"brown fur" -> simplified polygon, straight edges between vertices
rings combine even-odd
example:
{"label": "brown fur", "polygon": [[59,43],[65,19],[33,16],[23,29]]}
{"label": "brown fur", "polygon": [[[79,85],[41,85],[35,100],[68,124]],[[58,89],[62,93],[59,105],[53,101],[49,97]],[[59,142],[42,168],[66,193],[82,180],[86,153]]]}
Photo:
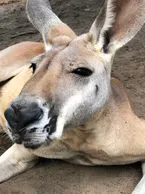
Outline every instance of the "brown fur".
{"label": "brown fur", "polygon": [[[143,25],[145,16],[144,13],[145,0],[138,0],[137,2],[133,0],[127,0],[125,4],[123,1],[108,1],[112,7],[115,3],[116,14],[107,9],[109,17],[112,13],[114,18],[109,19],[107,24],[99,24],[99,17],[101,17],[101,22],[104,22],[106,18],[102,20],[105,8],[94,23],[89,33],[78,37],[64,24],[60,22],[51,10],[49,6],[45,10],[45,6],[48,5],[48,1],[37,1],[37,5],[33,6],[35,1],[30,0],[28,6],[28,14],[30,19],[36,26],[42,34],[46,46],[46,50],[50,49],[49,51],[39,64],[35,73],[32,77],[32,71],[29,69],[30,61],[33,57],[43,53],[43,45],[39,43],[29,43],[23,50],[23,45],[18,45],[1,52],[2,66],[3,67],[2,80],[13,78],[0,88],[1,95],[0,98],[0,110],[1,118],[0,123],[5,129],[5,120],[3,116],[5,110],[12,99],[21,94],[17,99],[17,104],[26,97],[28,102],[31,96],[35,97],[53,105],[59,101],[61,106],[57,106],[58,110],[62,106],[68,105],[67,100],[75,96],[74,101],[79,95],[80,99],[77,105],[84,100],[84,107],[87,103],[87,109],[91,108],[87,100],[83,98],[78,91],[82,87],[88,95],[91,102],[91,107],[96,104],[95,111],[84,124],[70,130],[64,128],[62,136],[54,132],[55,136],[49,138],[53,141],[47,142],[45,138],[41,146],[35,150],[27,149],[22,145],[15,144],[0,157],[0,181],[4,181],[18,173],[22,172],[35,164],[36,157],[56,158],[79,164],[90,165],[104,164],[104,165],[133,163],[133,162],[145,160],[145,121],[137,117],[132,109],[131,105],[122,85],[118,80],[110,78],[112,60],[117,49],[121,47],[134,37]],[[90,79],[77,79],[73,71],[80,67],[93,69]],[[80,120],[81,116],[79,111],[77,117],[73,113],[78,111],[69,106],[72,112],[71,123],[73,127],[73,119]],[[61,113],[57,119],[61,119],[60,132],[62,126],[67,113],[63,115],[63,108]],[[48,22],[44,16],[44,27],[43,24],[43,17],[40,17],[45,14],[53,19]],[[145,177],[143,178],[141,189],[145,191],[144,185]],[[131,17],[139,15],[133,24]],[[99,93],[96,92],[96,84],[100,84]],[[96,21],[101,30],[99,32],[95,25]],[[50,29],[45,28],[47,23]],[[137,5],[132,10],[131,6]],[[49,36],[44,36],[47,31]],[[93,102],[90,94],[93,94]],[[35,11],[37,7],[38,16]],[[110,45],[114,47],[109,50]],[[90,109],[87,114],[92,113]],[[85,115],[87,111],[81,113]],[[11,172],[12,166],[15,167]],[[130,9],[130,15],[127,9]],[[75,100],[73,104],[75,108]],[[84,87],[84,85],[91,88]],[[97,104],[98,100],[100,104]],[[49,133],[44,135],[50,135]]]}
{"label": "brown fur", "polygon": [[[132,110],[130,103],[121,83],[115,79],[111,80],[112,91],[108,102],[102,110],[91,118],[88,122],[81,126],[71,130],[70,131],[64,130],[63,136],[60,141],[55,141],[47,148],[45,146],[45,152],[43,152],[43,146],[35,151],[34,152],[36,155],[46,157],[45,153],[47,152],[47,156],[56,157],[60,149],[62,154],[60,158],[82,164],[92,165],[99,164],[116,164],[131,163],[145,158],[145,143],[144,139],[145,127],[145,122],[137,117]],[[28,55],[27,50],[23,50],[23,57],[21,52],[20,55],[20,60],[25,62],[24,69],[13,78],[0,88],[1,95],[0,108],[2,114],[1,119],[1,124],[5,129],[5,120],[3,115],[4,111],[12,100],[18,95],[23,87],[23,92],[30,90],[29,93],[36,94],[48,99],[48,93],[50,97],[55,89],[57,74],[62,74],[63,72],[57,62],[64,64],[68,58],[71,65],[69,68],[74,69],[78,67],[79,61],[85,54],[85,62],[91,58],[96,57],[96,52],[92,53],[93,45],[86,43],[87,36],[83,36],[79,39],[75,39],[69,53],[64,54],[65,60],[58,55],[59,61],[57,58],[53,61],[54,56],[64,49],[64,47],[59,47],[48,53],[46,58],[42,61],[40,66],[32,79],[26,84],[32,75],[32,71],[27,64],[31,57],[33,57],[43,51],[43,46],[38,44],[38,48],[42,46],[42,49],[34,52],[30,55]],[[47,72],[48,64],[55,63]],[[98,54],[97,60],[104,61]],[[33,44],[29,43],[28,46],[33,49]],[[35,83],[39,79],[39,84],[37,88]],[[87,44],[87,50],[82,48]],[[11,51],[14,52],[15,47],[12,47]],[[68,84],[67,79],[65,84]],[[71,55],[73,60],[71,62]],[[47,83],[45,80],[47,76]],[[45,84],[49,83],[49,85]]]}
{"label": "brown fur", "polygon": [[30,63],[32,58],[44,52],[44,48],[43,44],[39,43],[29,42],[24,42],[8,48],[0,52],[0,62],[1,60],[0,67],[1,71],[0,72],[0,81],[6,80],[12,77],[14,77],[0,87],[0,125],[4,127],[2,128],[5,129],[5,125],[4,112],[6,108],[10,103],[21,91],[25,83],[29,80],[32,75],[32,69],[29,69],[31,63]]}
{"label": "brown fur", "polygon": [[[85,124],[77,128],[70,131],[65,130],[62,139],[59,141],[54,141],[47,149],[45,147],[45,152],[50,152],[50,156],[55,157],[57,156],[53,156],[61,150],[61,152],[66,152],[68,149],[68,156],[65,158],[62,153],[62,159],[67,159],[70,161],[87,165],[93,165],[102,163],[107,164],[118,164],[129,163],[144,159],[145,157],[145,143],[144,138],[145,128],[145,124],[144,120],[139,119],[134,113],[131,107],[130,103],[122,85],[118,80],[112,79],[111,83],[112,87],[112,93],[107,104],[103,107],[98,116],[98,114],[92,118]],[[32,75],[32,71],[27,65],[21,73],[20,73],[13,78],[7,83],[1,87],[1,99],[0,108],[2,115],[1,120],[1,124],[5,130],[5,120],[3,116],[4,111],[8,105],[20,92],[25,83],[29,80]],[[45,153],[43,153],[43,147],[34,152],[37,155],[45,157]],[[67,157],[70,155],[72,157]],[[53,77],[52,75],[49,77]],[[50,151],[46,151],[48,149]]]}
{"label": "brown fur", "polygon": [[134,114],[127,96],[121,83],[117,79],[112,79],[111,82],[112,89],[112,93],[108,102],[105,107],[101,110],[99,116],[98,114],[89,120],[87,123],[69,131],[65,130],[61,139],[62,140],[57,140],[48,145],[45,145],[34,151],[33,150],[33,154],[42,157],[55,158],[59,158],[74,163],[86,165],[91,165],[102,164],[106,165],[119,164],[123,164],[132,163],[137,161],[141,161],[145,159],[145,143],[144,139],[145,131],[145,121],[139,118]]}
{"label": "brown fur", "polygon": [[[134,29],[134,25],[138,25],[136,24],[143,22],[139,20],[141,19],[140,18],[144,13],[143,9],[144,11],[145,2],[142,0],[129,0],[121,1],[123,0],[119,0],[114,3],[115,5],[116,3],[116,9],[118,10],[114,11],[118,13],[118,14],[115,19],[115,23],[113,32],[112,32],[114,36],[114,39],[121,40],[124,38],[127,32],[128,26],[128,23],[130,28],[131,26],[133,30]],[[132,12],[127,11],[130,9],[132,9]],[[138,15],[141,16],[139,17],[138,17]],[[125,21],[127,22],[124,22]]]}
{"label": "brown fur", "polygon": [[52,26],[48,34],[48,38],[47,38],[49,42],[50,43],[54,45],[54,46],[67,45],[69,43],[70,43],[71,40],[77,36],[75,34],[66,24],[62,23],[63,24],[59,24]]}

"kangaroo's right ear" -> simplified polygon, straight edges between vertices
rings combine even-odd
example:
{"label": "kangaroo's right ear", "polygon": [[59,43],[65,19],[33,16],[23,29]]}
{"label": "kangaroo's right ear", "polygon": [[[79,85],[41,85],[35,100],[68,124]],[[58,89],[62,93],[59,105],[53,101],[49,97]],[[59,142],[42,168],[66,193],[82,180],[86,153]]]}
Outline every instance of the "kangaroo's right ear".
{"label": "kangaroo's right ear", "polygon": [[32,59],[33,58],[43,53],[44,53],[44,44],[35,42],[23,42],[16,44],[5,49],[1,51],[0,52],[0,84],[13,77],[20,73],[26,66],[29,67]]}
{"label": "kangaroo's right ear", "polygon": [[65,24],[55,15],[51,9],[51,7],[48,0],[27,0],[26,9],[28,18],[30,21],[34,26],[41,34],[42,35],[45,46],[45,48],[48,52],[53,45],[65,45],[67,44],[76,36],[74,32]]}
{"label": "kangaroo's right ear", "polygon": [[94,22],[90,30],[91,38],[97,50],[100,50],[105,53],[108,54],[108,53],[113,54],[120,48],[123,46],[133,38],[141,28],[145,22],[145,0],[105,0],[101,10],[98,16]]}

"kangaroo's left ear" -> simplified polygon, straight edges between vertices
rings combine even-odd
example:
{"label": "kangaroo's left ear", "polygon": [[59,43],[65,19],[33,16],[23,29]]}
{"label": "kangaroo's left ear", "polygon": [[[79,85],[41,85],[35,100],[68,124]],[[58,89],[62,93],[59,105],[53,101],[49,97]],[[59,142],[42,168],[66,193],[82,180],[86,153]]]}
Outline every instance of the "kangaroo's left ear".
{"label": "kangaroo's left ear", "polygon": [[61,21],[58,17],[52,10],[50,5],[49,0],[27,0],[26,6],[27,16],[29,20],[34,26],[41,34],[45,45],[45,50],[48,51],[54,46],[56,46],[67,45],[72,39],[76,37],[76,36],[72,29],[67,25]]}
{"label": "kangaroo's left ear", "polygon": [[42,43],[32,42],[22,42],[15,45],[9,47],[1,51],[0,52],[0,85],[7,80],[13,77],[14,77],[22,71],[27,65],[29,68],[31,60],[35,57],[43,53],[44,51],[44,46]]}
{"label": "kangaroo's left ear", "polygon": [[133,38],[141,28],[143,25],[145,21],[145,0],[109,0],[104,2],[103,6],[98,16],[94,22],[90,30],[90,32],[93,38],[93,42],[99,50],[100,50],[105,53],[110,53],[114,54],[117,50],[123,46]]}

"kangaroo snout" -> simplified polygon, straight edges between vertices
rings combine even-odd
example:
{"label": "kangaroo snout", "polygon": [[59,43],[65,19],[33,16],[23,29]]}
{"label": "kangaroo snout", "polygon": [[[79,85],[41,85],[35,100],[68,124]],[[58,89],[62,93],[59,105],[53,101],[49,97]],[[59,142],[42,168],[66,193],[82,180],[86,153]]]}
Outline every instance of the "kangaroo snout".
{"label": "kangaroo snout", "polygon": [[17,98],[17,100],[11,103],[11,104],[5,111],[5,117],[12,130],[17,131],[17,132],[23,128],[24,128],[30,124],[42,118],[43,112],[41,108],[40,108],[37,102],[33,101],[30,98],[26,99]]}
{"label": "kangaroo snout", "polygon": [[40,146],[44,143],[46,142],[50,142],[50,138],[48,137],[52,134],[50,132],[55,125],[53,117],[48,119],[49,115],[49,105],[46,103],[41,99],[34,96],[23,94],[21,94],[13,101],[7,109],[6,109],[4,114],[7,121],[9,132],[9,136],[12,140],[13,142],[18,144],[22,144],[27,148],[36,148]]}

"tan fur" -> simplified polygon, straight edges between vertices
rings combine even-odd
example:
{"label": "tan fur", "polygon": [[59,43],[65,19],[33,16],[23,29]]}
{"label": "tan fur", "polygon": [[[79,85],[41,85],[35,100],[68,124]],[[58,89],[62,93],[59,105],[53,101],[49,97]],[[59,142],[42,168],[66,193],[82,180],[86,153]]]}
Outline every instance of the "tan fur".
{"label": "tan fur", "polygon": [[5,126],[6,121],[5,120],[4,116],[4,112],[9,105],[12,100],[16,97],[17,97],[25,83],[31,78],[32,74],[32,69],[29,69],[30,63],[28,66],[27,63],[25,67],[24,67],[22,72],[21,72],[13,78],[7,83],[2,87],[0,89],[0,100],[1,98],[0,105],[0,122],[4,129],[6,129]]}
{"label": "tan fur", "polygon": [[63,23],[61,24],[59,24],[52,26],[48,34],[48,39],[49,43],[53,44],[55,46],[63,45],[67,45],[72,39],[76,37],[75,33],[65,24]]}
{"label": "tan fur", "polygon": [[[112,91],[107,104],[85,124],[69,131],[64,130],[61,140],[54,141],[49,146],[45,145],[34,151],[35,155],[51,158],[59,158],[67,160],[71,162],[88,165],[103,164],[118,164],[131,163],[136,161],[145,160],[145,143],[144,139],[145,127],[145,121],[139,118],[134,114],[127,96],[120,82],[113,78],[111,82]],[[85,61],[96,58],[96,51],[92,52],[93,47],[92,47],[91,43],[87,43],[87,36],[83,36],[73,41],[71,46],[70,53],[64,53],[65,59],[58,55],[59,59],[52,60],[57,53],[64,49],[64,47],[59,47],[48,53],[47,57],[43,60],[34,77],[30,83],[24,87],[23,92],[28,91],[33,94],[40,94],[44,99],[51,95],[55,89],[57,74],[62,74],[59,64],[69,61],[71,64],[70,69],[74,69],[78,67],[80,61],[82,66],[82,58],[85,54]],[[23,70],[17,75],[1,87],[0,107],[2,118],[2,125],[5,129],[5,121],[3,114],[9,103],[18,95],[25,84],[30,78],[32,74],[32,71],[27,64],[27,60],[25,54],[20,60],[26,59],[26,64]],[[54,65],[47,72],[47,65],[53,61]],[[103,62],[104,60],[101,54],[97,58],[98,61]],[[40,84],[36,88],[35,84],[38,79]],[[82,48],[87,44],[87,50]],[[66,84],[69,84],[65,78]],[[42,87],[43,89],[43,97],[42,94]],[[72,61],[70,60],[72,55]],[[87,63],[83,63],[87,66]],[[48,83],[49,81],[49,85],[45,85]],[[13,47],[12,52],[13,54]]]}
{"label": "tan fur", "polygon": [[29,80],[32,75],[32,69],[29,69],[31,63],[30,63],[32,58],[44,52],[44,48],[43,44],[39,43],[31,42],[22,42],[24,43],[17,44],[6,49],[0,52],[0,81],[4,81],[12,77],[13,77],[11,80],[5,83],[0,86],[0,126],[3,126],[3,129],[6,130],[5,125],[4,112],[5,110],[13,99],[20,93],[25,83]]}
{"label": "tan fur", "polygon": [[[46,139],[42,138],[41,146],[34,150],[25,148],[23,144],[13,146],[0,157],[0,182],[4,181],[18,173],[23,171],[35,164],[33,160],[39,157],[64,159],[69,162],[86,165],[94,165],[101,164],[105,165],[120,164],[126,164],[145,160],[145,121],[137,117],[134,112],[122,85],[118,80],[110,78],[112,61],[116,50],[121,47],[133,38],[143,25],[145,16],[144,12],[145,0],[135,2],[134,0],[127,0],[125,4],[121,1],[110,0],[106,1],[107,9],[103,7],[102,11],[88,34],[76,37],[71,29],[60,21],[51,10],[48,1],[28,0],[27,9],[27,13],[30,20],[37,28],[42,35],[47,53],[40,62],[34,75],[32,77],[32,71],[29,67],[31,59],[39,54],[43,53],[44,49],[42,43],[25,43],[8,48],[0,53],[0,61],[2,61],[0,75],[1,81],[7,80],[0,89],[0,124],[5,129],[4,111],[13,98],[18,97],[15,102],[23,108],[23,103],[29,105],[30,98],[33,97],[34,102],[44,109],[42,117],[38,121],[38,133],[37,140],[41,139],[39,135],[45,135]],[[89,78],[74,72],[80,67],[90,69],[91,73]],[[89,118],[83,125],[72,125],[80,119],[82,115]],[[15,118],[19,119],[19,115],[15,113],[15,109],[11,106],[8,110],[9,111],[13,108],[13,112],[10,112],[8,119],[14,114],[14,123],[19,124]],[[144,182],[145,175],[138,190],[143,192],[135,192],[135,194],[145,194]],[[13,125],[11,129],[15,135],[21,135],[18,126]],[[137,18],[133,24],[129,16],[136,16],[137,13]],[[49,121],[57,116],[57,121],[54,125]],[[24,126],[24,130],[30,135],[29,126]],[[63,127],[68,125],[73,126],[79,127],[68,129]],[[36,140],[35,136],[37,132],[35,131],[31,139]],[[55,128],[51,135],[49,131],[51,127]],[[113,5],[116,5],[115,14],[113,14]],[[30,140],[21,139],[23,143]],[[24,151],[24,158],[21,153],[21,149]],[[113,50],[108,47],[114,45]],[[82,117],[81,121],[84,122],[85,117]],[[46,124],[50,126],[44,130]],[[82,105],[87,109],[82,109]],[[101,27],[98,32],[98,26]],[[132,10],[130,6],[134,6]],[[31,126],[35,127],[35,123]],[[130,14],[127,10],[130,9]],[[39,17],[46,15],[46,17]],[[18,153],[13,155],[12,153]],[[26,163],[25,159],[28,159]]]}
{"label": "tan fur", "polygon": [[12,46],[11,46],[5,49],[0,52],[0,69],[1,67],[0,74],[0,82],[8,79],[14,76],[20,72],[26,64],[27,63],[29,63],[32,58],[38,55],[43,52],[44,52],[44,46],[42,43],[30,42],[23,42]]}
{"label": "tan fur", "polygon": [[144,139],[145,131],[145,121],[138,118],[134,113],[131,108],[130,104],[123,88],[121,84],[118,80],[113,79],[111,82],[112,88],[112,94],[108,103],[103,109],[100,115],[91,119],[90,121],[83,126],[79,128],[66,133],[65,141],[69,146],[77,151],[82,153],[82,155],[88,159],[94,164],[121,164],[133,162],[144,159],[145,157],[145,143]]}
{"label": "tan fur", "polygon": [[122,85],[118,80],[112,79],[111,83],[112,89],[112,94],[108,102],[104,108],[100,111],[100,115],[97,115],[92,118],[85,124],[77,128],[68,131],[64,130],[63,136],[61,140],[52,142],[49,146],[43,146],[35,151],[33,152],[37,155],[43,157],[64,159],[70,162],[86,165],[92,165],[101,164],[105,165],[120,164],[126,164],[144,160],[145,158],[145,143],[144,139],[145,133],[145,121],[137,117],[134,113],[130,105],[130,103]]}
{"label": "tan fur", "polygon": [[[145,143],[144,139],[145,133],[145,121],[139,118],[134,114],[127,96],[121,83],[117,79],[112,79],[111,83],[112,87],[112,94],[108,102],[102,110],[101,110],[99,116],[98,114],[92,118],[85,124],[77,128],[73,129],[69,131],[64,130],[63,136],[61,140],[52,142],[49,146],[45,145],[33,152],[38,156],[52,158],[58,158],[66,160],[70,162],[87,165],[91,165],[102,164],[106,165],[110,164],[123,164],[130,163],[143,160],[145,159]],[[11,86],[15,81],[24,85],[27,79],[31,77],[31,70],[27,68],[5,85],[3,95],[4,101],[1,97],[2,103],[0,105],[3,111],[7,108],[7,106],[11,101],[14,97],[18,96],[21,89],[20,85],[15,86],[14,91],[10,90]],[[10,97],[7,95],[7,91],[9,93]],[[23,80],[24,76],[27,78]],[[7,97],[5,99],[5,94]]]}
{"label": "tan fur", "polygon": [[[127,33],[128,23],[132,29],[134,28],[133,26],[145,21],[140,20],[140,18],[144,13],[145,12],[141,10],[144,10],[145,2],[142,0],[129,0],[121,1],[123,0],[119,0],[114,4],[117,4],[117,10],[115,12],[119,13],[118,14],[115,19],[115,24],[113,32],[115,36],[114,35],[114,39],[117,39],[119,41],[125,37],[125,34]],[[131,7],[132,11],[133,12],[128,12],[128,11]],[[138,17],[138,15],[141,16],[139,17]],[[125,23],[123,22],[126,21]],[[124,30],[121,30],[122,29]]]}
{"label": "tan fur", "polygon": [[[52,144],[52,148],[56,150],[60,150],[63,144],[63,152],[65,152],[65,146],[71,150],[75,156],[79,154],[79,163],[83,164],[87,160],[89,164],[107,164],[128,163],[144,159],[145,157],[145,143],[144,139],[145,127],[145,122],[137,117],[132,110],[129,101],[123,88],[119,81],[114,79],[111,81],[112,89],[112,93],[107,104],[103,107],[98,116],[98,114],[92,118],[84,125],[70,131],[64,131],[63,137],[59,144],[57,141],[57,147]],[[0,94],[1,92],[0,101],[0,108],[2,123],[1,125],[5,128],[5,120],[3,116],[4,111],[8,106],[11,101],[17,96],[18,96],[22,88],[32,75],[32,70],[28,68],[30,67],[29,60],[26,60],[25,55],[19,60],[25,60],[26,62],[25,66],[21,72],[1,87]],[[47,65],[50,62],[46,59],[42,64],[43,68],[40,67],[39,73],[33,81],[32,85],[30,85],[28,89],[26,84],[24,91],[30,89],[30,92],[32,92],[37,79],[39,83],[38,91],[36,87],[35,88],[37,94],[42,91],[40,85],[43,85],[43,89],[47,88],[45,95],[50,94],[54,90],[56,81],[52,79],[57,77],[52,75],[52,71],[50,69],[50,73],[46,71]],[[91,53],[85,53],[85,50],[80,54],[79,50],[76,50],[78,57],[85,55],[86,59],[92,57]],[[50,61],[55,55],[59,51],[63,49],[61,48],[53,51],[53,53],[49,54],[48,57]],[[81,38],[80,43],[78,39],[74,42],[74,46],[76,46],[75,42],[76,42],[79,49],[83,44]],[[50,77],[50,90],[45,84],[45,77],[47,77],[47,82]],[[77,54],[76,57],[77,64],[73,61],[71,68],[76,68],[78,61]],[[54,69],[53,67],[53,73],[59,72],[57,63]],[[49,156],[43,155],[43,151],[39,151],[41,152],[40,156],[47,157]],[[65,60],[67,60],[67,54],[65,55]],[[51,151],[51,146],[47,149]],[[73,158],[74,162],[76,160]],[[57,155],[55,150],[54,154],[55,153]],[[69,52],[68,56],[70,56]],[[38,53],[34,54],[37,55]],[[63,154],[62,157],[63,160]]]}

